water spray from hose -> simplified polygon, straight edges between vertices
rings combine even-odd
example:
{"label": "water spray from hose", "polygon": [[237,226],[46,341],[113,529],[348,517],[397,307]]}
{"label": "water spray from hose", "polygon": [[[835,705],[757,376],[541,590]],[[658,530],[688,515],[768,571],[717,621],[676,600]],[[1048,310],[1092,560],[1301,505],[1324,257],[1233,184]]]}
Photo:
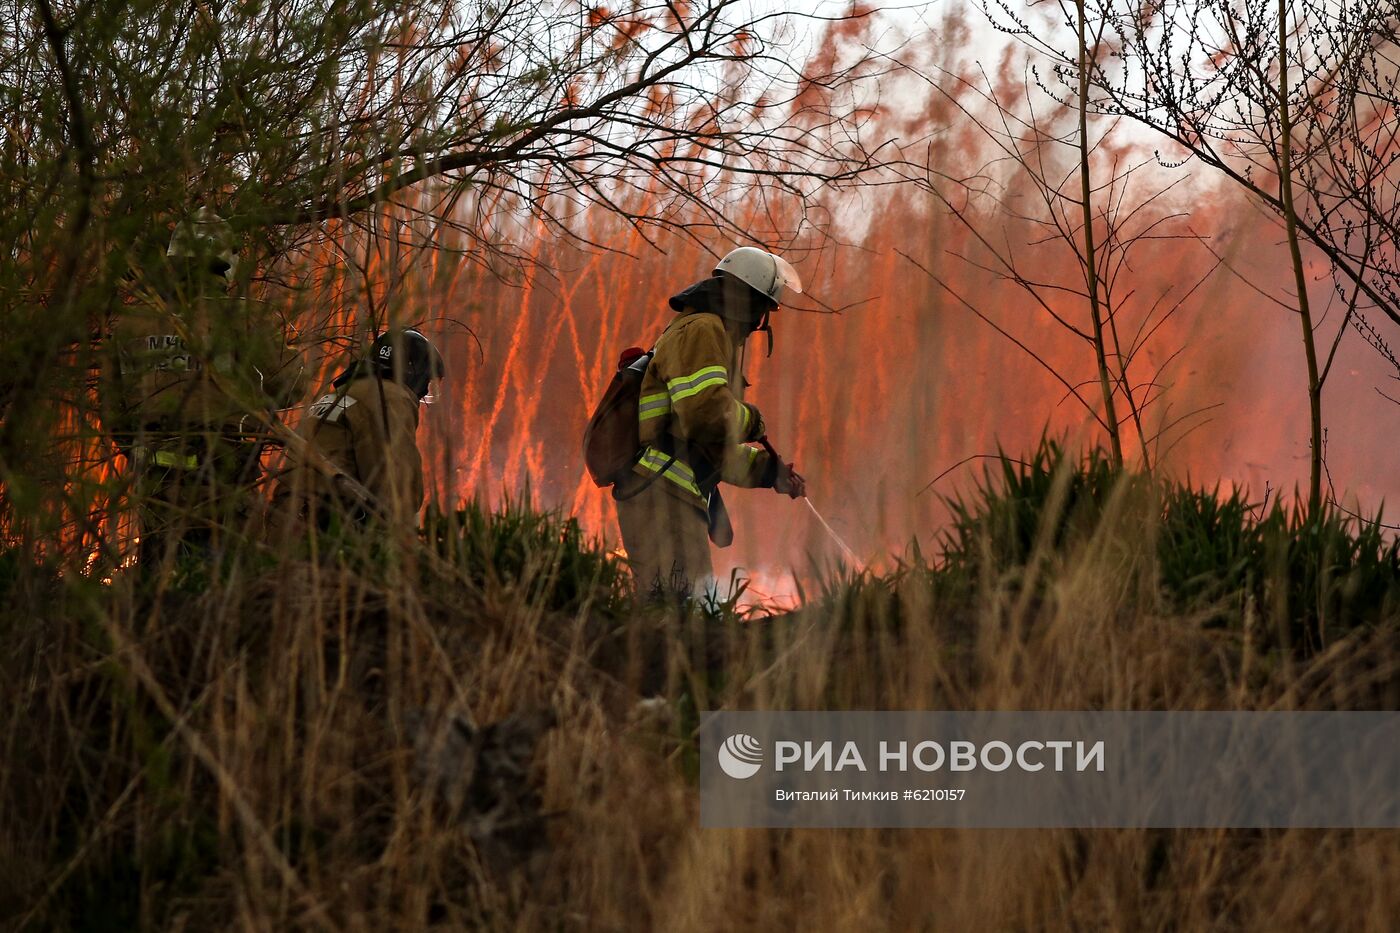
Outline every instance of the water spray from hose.
{"label": "water spray from hose", "polygon": [[803,496],[803,501],[833,541],[839,546],[853,566],[858,568],[860,563],[854,552],[835,531],[819,512],[808,497]]}
{"label": "water spray from hose", "polygon": [[[855,553],[835,531],[819,512],[809,498],[805,494],[800,497],[827,534],[836,543],[853,567],[859,568],[860,562]],[[765,435],[757,439],[758,441],[774,459],[781,464],[784,462]]]}

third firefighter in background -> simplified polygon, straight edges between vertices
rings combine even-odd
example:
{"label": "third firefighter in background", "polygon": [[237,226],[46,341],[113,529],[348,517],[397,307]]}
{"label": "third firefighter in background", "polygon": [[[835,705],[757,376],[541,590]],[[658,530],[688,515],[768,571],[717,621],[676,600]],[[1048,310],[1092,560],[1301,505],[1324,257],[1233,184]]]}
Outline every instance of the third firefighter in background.
{"label": "third firefighter in background", "polygon": [[[444,376],[444,359],[428,338],[414,328],[395,328],[374,341],[366,358],[352,362],[332,383],[333,391],[318,398],[307,410],[296,430],[305,443],[304,449],[289,448],[273,501],[284,528],[297,528],[308,520],[323,531],[342,518],[358,525],[374,517],[400,527],[413,527],[424,496],[423,468],[416,438],[420,404],[429,396],[431,383]],[[348,476],[370,494],[370,502],[359,502],[337,479]]]}

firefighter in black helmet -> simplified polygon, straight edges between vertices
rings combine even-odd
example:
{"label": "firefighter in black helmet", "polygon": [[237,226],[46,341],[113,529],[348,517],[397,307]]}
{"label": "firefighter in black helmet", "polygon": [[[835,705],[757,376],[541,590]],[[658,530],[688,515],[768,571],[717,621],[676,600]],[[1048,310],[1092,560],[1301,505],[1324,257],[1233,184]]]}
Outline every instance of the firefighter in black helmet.
{"label": "firefighter in black helmet", "polygon": [[[392,330],[374,341],[366,357],[352,363],[333,380],[333,391],[318,398],[305,413],[296,431],[315,454],[289,449],[274,499],[286,527],[298,528],[307,518],[323,530],[339,515],[360,523],[373,514],[400,526],[413,526],[424,495],[422,462],[416,440],[420,404],[428,398],[433,381],[444,377],[444,359],[428,338],[414,327]],[[373,503],[358,503],[341,488],[328,464],[368,489]]]}

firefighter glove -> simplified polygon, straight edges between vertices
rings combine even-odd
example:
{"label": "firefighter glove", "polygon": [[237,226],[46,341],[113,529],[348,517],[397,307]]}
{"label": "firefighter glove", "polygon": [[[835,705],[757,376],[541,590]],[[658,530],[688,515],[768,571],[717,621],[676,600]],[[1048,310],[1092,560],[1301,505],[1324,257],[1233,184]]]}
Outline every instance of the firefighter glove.
{"label": "firefighter glove", "polygon": [[794,499],[803,498],[806,494],[805,479],[795,471],[792,463],[780,463],[773,489],[780,494],[785,494]]}

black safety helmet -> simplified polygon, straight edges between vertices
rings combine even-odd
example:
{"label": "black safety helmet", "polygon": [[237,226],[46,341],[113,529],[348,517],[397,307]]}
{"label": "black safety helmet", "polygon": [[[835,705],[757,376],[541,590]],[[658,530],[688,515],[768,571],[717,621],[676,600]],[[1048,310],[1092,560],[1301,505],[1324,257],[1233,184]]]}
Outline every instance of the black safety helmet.
{"label": "black safety helmet", "polygon": [[377,338],[371,346],[368,362],[381,377],[392,379],[413,391],[420,400],[427,395],[431,381],[445,376],[445,366],[443,357],[433,344],[416,328],[406,328],[389,332]]}

